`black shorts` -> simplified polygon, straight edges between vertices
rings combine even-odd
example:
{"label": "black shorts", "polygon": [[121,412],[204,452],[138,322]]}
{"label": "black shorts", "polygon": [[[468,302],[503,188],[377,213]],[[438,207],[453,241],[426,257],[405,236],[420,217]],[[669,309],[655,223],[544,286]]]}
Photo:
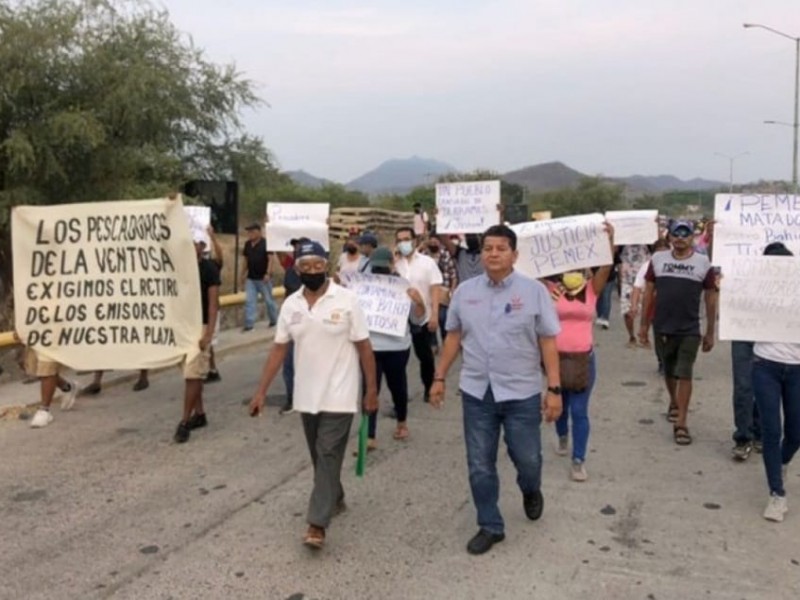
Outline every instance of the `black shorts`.
{"label": "black shorts", "polygon": [[657,351],[663,362],[666,377],[675,379],[692,380],[693,376],[693,368],[701,344],[701,335],[672,335],[656,334],[655,339]]}

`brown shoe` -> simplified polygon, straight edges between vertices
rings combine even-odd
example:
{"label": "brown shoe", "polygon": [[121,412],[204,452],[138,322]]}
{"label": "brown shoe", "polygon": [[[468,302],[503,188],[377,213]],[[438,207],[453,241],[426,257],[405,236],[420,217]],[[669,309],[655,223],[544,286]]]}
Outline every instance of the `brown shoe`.
{"label": "brown shoe", "polygon": [[317,550],[321,549],[324,545],[325,535],[325,529],[314,525],[309,525],[308,529],[304,537],[303,544],[312,549]]}

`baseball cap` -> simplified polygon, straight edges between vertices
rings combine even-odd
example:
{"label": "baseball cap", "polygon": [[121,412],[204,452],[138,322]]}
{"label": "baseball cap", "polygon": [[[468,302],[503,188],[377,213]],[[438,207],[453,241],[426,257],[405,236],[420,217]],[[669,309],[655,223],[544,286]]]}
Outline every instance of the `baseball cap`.
{"label": "baseball cap", "polygon": [[358,245],[371,245],[375,248],[377,248],[378,244],[377,238],[373,233],[366,232],[360,236],[358,240]]}
{"label": "baseball cap", "polygon": [[766,256],[793,256],[793,253],[781,242],[773,242],[766,246],[763,254]]}
{"label": "baseball cap", "polygon": [[254,230],[261,230],[261,226],[258,222],[254,222],[245,227],[246,232],[247,231]]}
{"label": "baseball cap", "polygon": [[315,257],[327,260],[328,256],[322,245],[314,241],[307,240],[301,242],[298,246],[295,253],[295,259],[298,261],[308,257]]}
{"label": "baseball cap", "polygon": [[694,233],[694,228],[690,222],[685,220],[678,220],[673,222],[670,226],[669,230],[670,234],[674,234],[680,229],[687,229],[690,233]]}
{"label": "baseball cap", "polygon": [[369,258],[369,262],[371,266],[384,267],[391,267],[393,260],[393,255],[391,249],[384,247],[378,247],[371,255]]}

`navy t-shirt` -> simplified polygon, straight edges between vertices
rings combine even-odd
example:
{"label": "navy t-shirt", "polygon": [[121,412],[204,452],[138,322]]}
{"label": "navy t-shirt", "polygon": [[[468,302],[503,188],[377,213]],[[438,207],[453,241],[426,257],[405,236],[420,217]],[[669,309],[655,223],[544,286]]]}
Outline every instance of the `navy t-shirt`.
{"label": "navy t-shirt", "polygon": [[646,276],[646,281],[654,283],[656,293],[654,327],[656,334],[667,335],[700,335],[700,302],[703,291],[716,291],[714,273],[707,256],[694,252],[686,258],[676,259],[671,252],[656,252],[652,257]]}
{"label": "navy t-shirt", "polygon": [[216,263],[212,260],[203,258],[198,262],[201,288],[202,318],[204,325],[208,324],[209,310],[208,290],[212,287],[217,287],[221,285],[220,276],[220,271]]}

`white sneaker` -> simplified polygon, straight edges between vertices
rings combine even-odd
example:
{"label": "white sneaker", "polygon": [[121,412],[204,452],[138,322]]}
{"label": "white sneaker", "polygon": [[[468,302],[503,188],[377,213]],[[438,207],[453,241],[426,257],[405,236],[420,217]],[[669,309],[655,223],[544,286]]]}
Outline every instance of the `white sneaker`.
{"label": "white sneaker", "polygon": [[568,453],[568,436],[559,436],[556,449],[556,454],[560,456],[566,456]]}
{"label": "white sneaker", "polygon": [[771,494],[767,505],[762,516],[767,520],[777,522],[782,522],[784,519],[784,515],[788,510],[788,506],[786,497],[773,494]]}
{"label": "white sneaker", "polygon": [[78,383],[74,380],[67,381],[70,385],[70,390],[64,393],[61,399],[61,409],[66,411],[72,409],[75,403],[77,397],[80,390]]}
{"label": "white sneaker", "polygon": [[30,428],[42,428],[47,426],[53,421],[53,417],[50,411],[40,408],[36,412],[30,423]]}
{"label": "white sneaker", "polygon": [[575,461],[572,463],[571,476],[572,480],[578,482],[584,482],[588,479],[588,475],[582,462]]}

